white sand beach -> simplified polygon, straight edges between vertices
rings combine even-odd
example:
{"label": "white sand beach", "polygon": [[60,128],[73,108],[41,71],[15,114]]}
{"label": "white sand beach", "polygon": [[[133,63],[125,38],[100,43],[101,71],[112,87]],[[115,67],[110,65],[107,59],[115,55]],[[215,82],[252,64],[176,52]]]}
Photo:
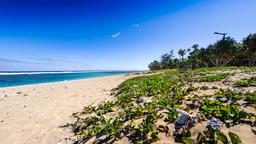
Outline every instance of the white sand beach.
{"label": "white sand beach", "polygon": [[110,96],[111,90],[127,79],[134,76],[130,75],[118,75],[116,76],[111,76],[78,80],[43,84],[4,88],[0,88],[0,144],[55,144],[60,140],[71,135],[68,129],[60,128],[58,127],[72,121],[71,115],[75,112],[81,111],[83,107],[94,103],[98,103],[114,97]]}

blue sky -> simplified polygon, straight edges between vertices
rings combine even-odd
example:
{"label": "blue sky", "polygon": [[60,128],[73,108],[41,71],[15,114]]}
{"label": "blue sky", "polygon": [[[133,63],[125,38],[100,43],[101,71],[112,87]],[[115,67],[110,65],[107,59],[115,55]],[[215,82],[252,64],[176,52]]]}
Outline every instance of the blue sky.
{"label": "blue sky", "polygon": [[9,1],[0,0],[0,71],[19,70],[84,70],[89,69],[142,70],[146,69],[149,62],[160,57],[160,55],[173,49],[175,52],[181,48],[188,48],[195,43],[205,46],[216,41],[221,36],[213,35],[215,31],[225,32],[239,41],[248,34],[256,32],[256,1],[254,0],[7,0]]}

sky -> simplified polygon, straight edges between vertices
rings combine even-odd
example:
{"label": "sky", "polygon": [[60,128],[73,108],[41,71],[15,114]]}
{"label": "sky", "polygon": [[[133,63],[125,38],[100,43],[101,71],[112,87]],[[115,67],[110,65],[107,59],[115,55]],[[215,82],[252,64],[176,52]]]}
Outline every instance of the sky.
{"label": "sky", "polygon": [[149,63],[154,60],[159,58],[161,54],[174,50],[175,54],[181,48],[189,48],[195,43],[205,47],[222,37],[213,34],[215,31],[228,33],[228,35],[240,41],[250,33],[256,33],[256,0],[0,0],[0,71],[31,71],[54,70],[146,70]]}

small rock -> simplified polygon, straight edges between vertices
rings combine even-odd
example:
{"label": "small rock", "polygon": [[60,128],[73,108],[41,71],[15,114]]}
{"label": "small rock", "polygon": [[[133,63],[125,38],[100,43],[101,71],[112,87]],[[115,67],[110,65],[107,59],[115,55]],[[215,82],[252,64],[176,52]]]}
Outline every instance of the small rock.
{"label": "small rock", "polygon": [[18,92],[15,94],[21,94],[23,92]]}
{"label": "small rock", "polygon": [[249,93],[255,93],[256,91],[252,90],[249,90]]}
{"label": "small rock", "polygon": [[236,104],[240,106],[241,106],[247,103],[247,102],[243,100],[238,100],[240,101],[236,101]]}
{"label": "small rock", "polygon": [[231,98],[231,96],[228,96],[224,97],[218,97],[217,100],[219,100],[225,103],[227,103]]}
{"label": "small rock", "polygon": [[222,82],[222,83],[226,85],[228,85],[230,82],[226,79],[224,79],[220,81]]}
{"label": "small rock", "polygon": [[136,100],[137,103],[141,103],[146,101],[146,97],[144,96],[141,97]]}
{"label": "small rock", "polygon": [[252,127],[251,129],[254,133],[256,136],[256,127]]}
{"label": "small rock", "polygon": [[124,111],[124,109],[120,109],[116,112],[119,114],[123,113]]}
{"label": "small rock", "polygon": [[233,87],[229,87],[228,90],[233,91],[234,91],[234,88]]}
{"label": "small rock", "polygon": [[193,127],[198,123],[206,119],[205,118],[205,117],[199,113],[196,114],[196,115],[192,117],[192,118],[189,122],[188,126],[191,128]]}
{"label": "small rock", "polygon": [[223,124],[219,119],[213,117],[208,123],[207,126],[207,128],[212,129],[216,131],[220,131],[221,128]]}
{"label": "small rock", "polygon": [[178,111],[180,115],[177,121],[177,124],[182,125],[188,124],[187,123],[191,117],[191,115],[187,112],[183,110],[177,109],[177,113]]}
{"label": "small rock", "polygon": [[203,104],[203,100],[202,99],[198,99],[198,103],[199,105]]}

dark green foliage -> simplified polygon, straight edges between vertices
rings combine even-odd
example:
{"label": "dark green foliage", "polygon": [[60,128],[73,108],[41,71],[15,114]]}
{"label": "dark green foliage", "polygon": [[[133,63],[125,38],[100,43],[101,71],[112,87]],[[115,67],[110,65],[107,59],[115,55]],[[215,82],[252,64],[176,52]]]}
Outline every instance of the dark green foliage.
{"label": "dark green foliage", "polygon": [[186,144],[193,144],[193,140],[188,137],[183,137],[182,140],[183,143]]}
{"label": "dark green foliage", "polygon": [[246,97],[245,100],[252,104],[256,104],[256,93],[248,93],[247,95],[246,93]]}
{"label": "dark green foliage", "polygon": [[234,86],[240,87],[244,87],[255,86],[256,82],[256,77],[251,77],[250,79],[246,79],[234,82]]}
{"label": "dark green foliage", "polygon": [[149,69],[152,70],[160,70],[161,68],[161,63],[155,60],[156,61],[151,62],[148,66]]}
{"label": "dark green foliage", "polygon": [[[218,99],[219,100],[223,102],[226,102],[224,101],[228,102],[230,100],[234,101],[241,100],[244,96],[245,95],[241,92],[238,92],[234,90],[226,90],[224,91],[222,90],[215,93],[215,94]],[[222,97],[222,99],[225,98],[225,100],[221,100]]]}
{"label": "dark green foliage", "polygon": [[193,87],[191,83],[187,89],[187,92],[190,92],[198,90],[198,88]]}
{"label": "dark green foliage", "polygon": [[143,77],[130,79],[124,83],[120,85],[120,92],[124,94],[128,94],[132,97],[150,96],[162,94],[163,95],[167,95],[170,93],[169,88],[171,85],[172,78],[168,75],[153,75],[155,76]]}
{"label": "dark green foliage", "polygon": [[229,139],[231,139],[232,144],[237,144],[232,141],[239,141],[240,139],[236,134],[232,133],[233,134],[237,136],[238,137],[233,137],[233,135],[230,135],[231,131],[230,133],[229,131],[229,137],[224,134],[225,133],[215,131],[211,129],[207,129],[209,130],[202,132],[204,133],[199,133],[197,137],[197,141],[196,143],[200,144],[207,143],[218,144],[216,143],[220,142],[224,144],[228,144],[229,143]]}
{"label": "dark green foliage", "polygon": [[212,75],[204,77],[201,78],[200,81],[205,82],[209,82],[220,81],[220,80],[228,77],[229,76],[233,75],[233,73],[219,73],[221,74]]}
{"label": "dark green foliage", "polygon": [[174,57],[173,50],[172,50],[168,53],[166,53],[161,56],[161,61],[160,59],[161,65],[161,67],[164,69],[168,69],[175,68],[176,67],[175,63],[175,59],[173,59]]}
{"label": "dark green foliage", "polygon": [[[166,53],[161,56],[160,64],[162,69],[183,68],[193,68],[191,69],[202,67],[208,67],[231,66],[256,66],[256,33],[250,34],[245,38],[243,39],[242,44],[234,40],[234,38],[228,37],[224,37],[212,44],[210,44],[205,48],[201,47],[197,44],[195,44],[190,48],[187,49],[189,50],[181,49],[177,52],[181,57],[180,59],[174,58],[173,49],[170,53]],[[187,59],[185,56],[186,52],[189,52]],[[150,65],[154,64],[157,61],[153,61]],[[150,66],[150,70],[154,70]]]}
{"label": "dark green foliage", "polygon": [[193,143],[200,144],[216,144],[220,142],[224,144],[226,144],[230,143],[229,139],[230,139],[232,144],[240,144],[242,143],[240,139],[235,133],[229,132],[227,137],[223,132],[219,132],[212,129],[209,129],[205,131],[201,133],[201,132],[198,133],[197,138],[195,141],[193,140],[189,137],[184,137],[182,138],[182,142],[185,144],[195,144]]}
{"label": "dark green foliage", "polygon": [[241,144],[242,142],[239,137],[239,135],[238,137],[235,133],[229,132],[228,134],[231,140],[232,144]]}
{"label": "dark green foliage", "polygon": [[236,81],[234,84],[234,86],[241,87],[247,87],[251,85],[247,82],[249,81]]}
{"label": "dark green foliage", "polygon": [[215,117],[219,119],[227,125],[230,126],[230,125],[234,125],[240,122],[249,115],[241,109],[236,105],[232,103],[228,104],[223,104],[222,102],[215,100],[211,100],[206,98],[206,99],[203,100],[203,105],[201,106],[202,114],[209,118],[211,117]]}
{"label": "dark green foliage", "polygon": [[239,54],[240,50],[240,48],[236,41],[233,38],[229,37],[224,38],[224,36],[222,39],[217,41],[216,43],[212,44],[209,45],[206,50],[206,55],[209,59],[210,60],[212,65],[215,66],[225,66],[233,60]]}
{"label": "dark green foliage", "polygon": [[255,66],[256,62],[256,33],[252,34],[249,34],[245,39],[244,37],[243,44],[243,53],[246,58],[247,62],[248,60],[248,65],[251,66]]}
{"label": "dark green foliage", "polygon": [[113,102],[109,101],[108,102],[101,104],[100,104],[96,110],[96,114],[99,116],[100,116],[109,112],[113,112],[113,108],[115,105]]}

